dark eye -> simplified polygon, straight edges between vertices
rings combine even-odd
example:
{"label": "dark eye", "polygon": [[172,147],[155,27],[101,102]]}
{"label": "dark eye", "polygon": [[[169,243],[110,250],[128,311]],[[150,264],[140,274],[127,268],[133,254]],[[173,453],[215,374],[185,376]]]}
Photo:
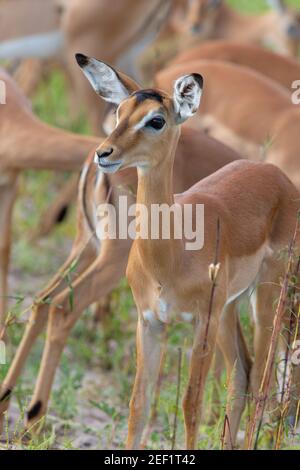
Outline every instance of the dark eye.
{"label": "dark eye", "polygon": [[154,117],[154,118],[147,122],[145,126],[145,127],[150,128],[152,128],[156,130],[159,130],[163,128],[165,124],[165,122],[164,118],[160,117]]}

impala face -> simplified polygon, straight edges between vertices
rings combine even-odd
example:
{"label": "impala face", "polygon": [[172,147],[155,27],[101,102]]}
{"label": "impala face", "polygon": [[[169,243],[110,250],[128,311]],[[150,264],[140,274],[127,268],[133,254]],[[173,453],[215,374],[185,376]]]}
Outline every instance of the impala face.
{"label": "impala face", "polygon": [[118,106],[116,113],[116,127],[103,143],[97,150],[95,156],[95,161],[103,172],[112,173],[124,168],[135,167],[146,170],[158,165],[165,158],[166,150],[179,135],[179,125],[196,112],[199,107],[203,84],[203,78],[197,74],[186,75],[175,81],[173,98],[161,90],[149,89],[140,90],[137,84],[134,93],[127,88],[127,79],[122,76],[105,63],[77,54],[77,61],[96,92],[105,100]]}

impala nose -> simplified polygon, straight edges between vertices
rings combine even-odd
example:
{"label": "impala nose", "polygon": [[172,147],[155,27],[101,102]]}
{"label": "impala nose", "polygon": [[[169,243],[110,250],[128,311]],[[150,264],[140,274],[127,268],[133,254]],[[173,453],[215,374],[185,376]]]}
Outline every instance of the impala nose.
{"label": "impala nose", "polygon": [[99,160],[108,158],[113,152],[113,148],[111,147],[109,148],[108,148],[101,152],[102,151],[97,151],[97,155]]}

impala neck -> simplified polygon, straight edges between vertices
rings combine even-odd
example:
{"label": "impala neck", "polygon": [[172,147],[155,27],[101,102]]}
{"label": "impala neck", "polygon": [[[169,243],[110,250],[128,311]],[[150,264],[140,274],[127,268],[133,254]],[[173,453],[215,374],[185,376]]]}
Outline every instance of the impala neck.
{"label": "impala neck", "polygon": [[144,204],[151,209],[151,204],[162,204],[164,203],[172,205],[174,203],[173,184],[173,169],[176,151],[180,135],[180,129],[178,126],[170,138],[166,137],[166,147],[161,149],[163,157],[159,163],[149,169],[138,168],[138,180],[137,203]]}
{"label": "impala neck", "polygon": [[[165,150],[163,159],[160,163],[148,170],[138,169],[138,177],[137,204],[140,204],[147,208],[148,220],[148,227],[150,227],[151,208],[153,204],[166,204],[171,207],[174,203],[173,184],[173,168],[176,149],[180,134],[179,128],[177,128],[171,139],[168,139],[166,148],[161,150]],[[172,235],[173,231],[173,222],[171,217],[170,231],[171,235],[171,239],[151,239],[150,234],[148,239],[137,239],[136,242],[139,246],[139,250],[148,268],[157,275],[160,280],[163,280],[164,276],[171,268],[181,252],[181,240],[175,240]]]}

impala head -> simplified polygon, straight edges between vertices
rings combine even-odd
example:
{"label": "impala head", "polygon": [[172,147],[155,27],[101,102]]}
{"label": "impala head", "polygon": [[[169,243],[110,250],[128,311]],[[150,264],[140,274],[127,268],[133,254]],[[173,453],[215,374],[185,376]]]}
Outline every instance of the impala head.
{"label": "impala head", "polygon": [[282,31],[289,41],[300,41],[300,12],[293,9],[286,5],[285,1],[281,0],[267,0],[268,5],[277,12],[279,16],[279,20],[282,26]]}
{"label": "impala head", "polygon": [[214,28],[215,22],[219,14],[221,5],[222,5],[222,0],[189,0],[189,6],[187,12],[185,24],[185,31],[193,36],[204,38],[207,38],[210,34],[213,28]]}
{"label": "impala head", "polygon": [[125,75],[121,74],[108,65],[98,60],[77,54],[76,58],[79,65],[90,82],[96,93],[106,101],[117,106],[116,117],[116,125],[112,132],[96,151],[96,162],[103,171],[112,173],[124,168],[132,167],[147,168],[154,167],[164,160],[172,143],[176,141],[179,135],[179,125],[187,119],[195,114],[199,106],[202,92],[203,80],[201,76],[197,74],[186,75],[178,79],[174,84],[173,97],[158,89],[142,89]]}

